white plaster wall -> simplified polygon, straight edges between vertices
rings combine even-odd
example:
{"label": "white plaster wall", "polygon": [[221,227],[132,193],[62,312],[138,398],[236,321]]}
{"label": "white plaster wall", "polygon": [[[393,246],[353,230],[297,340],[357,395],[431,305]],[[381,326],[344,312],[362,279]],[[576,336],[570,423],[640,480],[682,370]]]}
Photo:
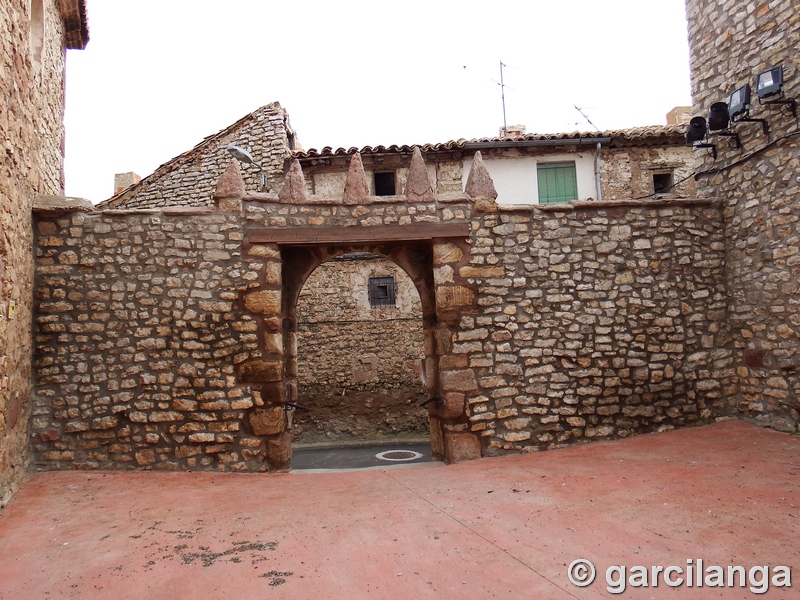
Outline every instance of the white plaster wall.
{"label": "white plaster wall", "polygon": [[[494,182],[498,195],[497,202],[501,204],[538,204],[537,163],[575,162],[578,193],[578,200],[595,199],[596,195],[593,152],[542,155],[538,157],[522,157],[484,158],[484,162]],[[465,185],[472,163],[472,158],[465,158],[461,184]]]}

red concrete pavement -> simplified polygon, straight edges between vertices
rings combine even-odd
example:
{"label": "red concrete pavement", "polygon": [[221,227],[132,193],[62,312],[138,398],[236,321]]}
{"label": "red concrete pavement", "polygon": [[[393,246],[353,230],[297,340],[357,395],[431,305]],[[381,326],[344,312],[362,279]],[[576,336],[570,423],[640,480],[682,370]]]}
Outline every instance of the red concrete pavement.
{"label": "red concrete pavement", "polygon": [[[724,423],[534,454],[479,460],[451,466],[410,467],[331,473],[264,475],[134,472],[52,472],[33,475],[0,517],[0,599],[87,598],[230,598],[243,599],[368,598],[523,599],[610,598],[605,570],[614,566],[646,566],[650,587],[627,588],[622,598],[800,598],[800,581],[756,595],[747,587],[668,587],[661,573],[658,587],[652,587],[652,565],[687,567],[687,559],[703,559],[704,565],[766,567],[787,566],[800,578],[800,438],[738,422]],[[579,589],[567,577],[567,566],[580,557],[596,564],[596,582]]]}

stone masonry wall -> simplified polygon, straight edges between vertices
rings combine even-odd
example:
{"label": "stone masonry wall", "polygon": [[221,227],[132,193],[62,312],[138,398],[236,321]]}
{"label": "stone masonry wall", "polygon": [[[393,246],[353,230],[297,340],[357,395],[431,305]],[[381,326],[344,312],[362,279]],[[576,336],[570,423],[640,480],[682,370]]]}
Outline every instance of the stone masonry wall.
{"label": "stone masonry wall", "polygon": [[686,198],[696,197],[696,184],[692,175],[696,166],[688,146],[649,147],[645,146],[629,146],[602,151],[601,170],[601,190],[603,200],[607,201],[649,197],[653,192],[653,173],[672,173],[674,187],[664,196]]}
{"label": "stone masonry wall", "polygon": [[[722,228],[719,208],[707,201],[670,199],[623,203],[579,203],[521,208],[498,207],[491,199],[463,194],[366,197],[359,204],[304,193],[296,163],[281,193],[222,196],[216,209],[79,213],[38,217],[37,230],[36,402],[33,420],[37,464],[42,468],[128,467],[261,470],[290,466],[292,412],[285,403],[298,401],[298,339],[294,301],[314,267],[343,252],[370,252],[389,257],[414,278],[423,308],[425,375],[437,398],[428,405],[433,452],[451,461],[504,452],[528,451],[703,422],[718,417],[737,385],[726,323]],[[381,242],[381,237],[405,232],[416,242]],[[233,169],[225,185],[239,194]],[[339,231],[332,247],[321,241],[333,231]]]}
{"label": "stone masonry wall", "polygon": [[705,149],[695,152],[702,163],[698,184],[699,193],[723,202],[728,312],[740,389],[728,398],[731,414],[786,430],[796,430],[800,414],[800,286],[800,128],[787,105],[758,105],[754,81],[756,74],[779,64],[783,65],[785,98],[800,99],[800,61],[796,52],[800,41],[800,14],[795,0],[753,0],[731,10],[731,3],[720,0],[686,0],[691,56],[694,114],[706,116],[712,102],[727,101],[729,93],[748,82],[753,88],[753,107],[749,116],[768,120],[769,136],[764,136],[759,123],[739,123],[734,128],[741,138],[742,150],[737,150],[723,139],[711,136],[719,151],[716,162]]}
{"label": "stone masonry wall", "polygon": [[261,354],[253,321],[235,308],[240,292],[256,283],[264,266],[263,258],[241,255],[242,232],[236,215],[174,211],[139,211],[135,214],[75,213],[56,216],[41,215],[36,224],[37,301],[35,370],[36,384],[32,422],[33,444],[37,464],[49,468],[210,468],[222,470],[266,470],[264,440],[251,435],[243,427],[245,411],[263,402],[246,386],[240,385],[234,371],[238,363]]}
{"label": "stone masonry wall", "polygon": [[[0,130],[4,135],[3,148],[0,152],[0,508],[7,503],[20,484],[29,460],[29,423],[31,388],[31,332],[33,281],[32,238],[30,215],[35,194],[61,194],[63,187],[62,161],[63,141],[63,77],[64,67],[63,24],[54,0],[44,0],[42,12],[32,21],[29,0],[8,0],[0,5],[0,96]],[[13,302],[17,309],[14,319],[9,319],[9,305]]]}
{"label": "stone masonry wall", "polygon": [[457,271],[477,278],[479,311],[464,316],[445,342],[468,368],[453,375],[466,396],[471,430],[483,436],[488,455],[504,450],[537,450],[585,439],[619,436],[708,421],[723,405],[736,379],[730,349],[726,349],[725,298],[723,281],[722,232],[716,207],[593,208],[574,212],[490,213],[476,220],[471,260]]}
{"label": "stone masonry wall", "polygon": [[[422,362],[425,356],[422,317],[419,295],[407,274],[391,261],[372,255],[351,255],[323,263],[308,278],[299,297],[297,310],[298,366],[298,401],[311,411],[295,413],[295,430],[302,429],[295,439],[303,440],[312,432],[330,438],[338,435],[367,437],[396,433],[428,435],[427,411],[416,405],[424,398],[424,387],[420,378]],[[396,288],[396,306],[371,308],[368,296],[369,277],[393,276]]]}

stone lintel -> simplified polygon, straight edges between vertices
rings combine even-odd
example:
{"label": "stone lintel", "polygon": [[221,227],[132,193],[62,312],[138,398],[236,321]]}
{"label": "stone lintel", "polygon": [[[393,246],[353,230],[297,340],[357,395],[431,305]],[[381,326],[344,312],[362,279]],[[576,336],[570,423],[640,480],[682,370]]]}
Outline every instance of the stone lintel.
{"label": "stone lintel", "polygon": [[322,244],[342,244],[443,239],[450,238],[468,238],[470,234],[470,222],[461,223],[397,225],[365,227],[360,226],[344,227],[311,227],[255,229],[249,230],[249,242],[254,243],[275,243],[282,245],[304,246]]}

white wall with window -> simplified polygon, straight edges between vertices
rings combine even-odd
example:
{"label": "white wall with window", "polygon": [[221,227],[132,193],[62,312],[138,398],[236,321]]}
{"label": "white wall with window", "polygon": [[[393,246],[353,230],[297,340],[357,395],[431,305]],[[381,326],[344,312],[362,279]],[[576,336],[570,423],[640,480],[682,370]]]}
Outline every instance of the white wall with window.
{"label": "white wall with window", "polygon": [[[484,161],[498,193],[497,202],[501,204],[541,204],[572,199],[584,200],[596,197],[594,158],[594,152],[552,154],[533,157],[484,157]],[[472,157],[464,159],[463,179],[464,185],[471,167]]]}

